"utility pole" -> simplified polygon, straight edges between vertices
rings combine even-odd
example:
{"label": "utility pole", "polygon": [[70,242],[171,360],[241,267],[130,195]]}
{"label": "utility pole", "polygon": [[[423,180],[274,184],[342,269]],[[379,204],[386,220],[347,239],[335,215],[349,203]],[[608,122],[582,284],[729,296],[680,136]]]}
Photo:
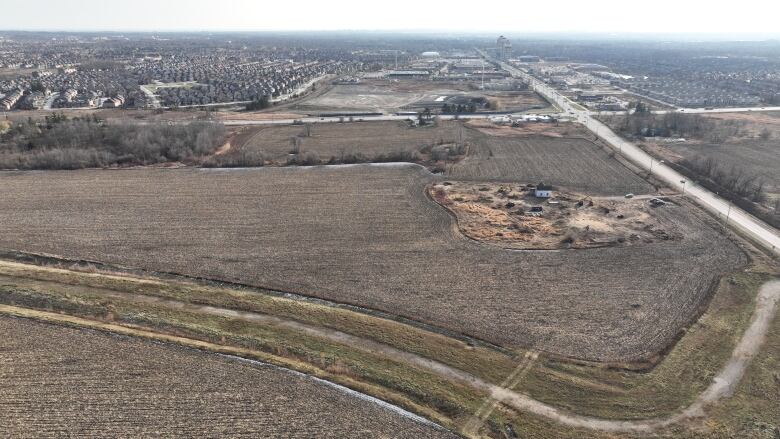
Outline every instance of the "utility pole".
{"label": "utility pole", "polygon": [[[654,163],[654,161],[651,156],[650,162],[651,164],[649,173],[652,174],[653,167]],[[657,163],[659,163],[659,165],[664,163],[664,160],[661,160]]]}

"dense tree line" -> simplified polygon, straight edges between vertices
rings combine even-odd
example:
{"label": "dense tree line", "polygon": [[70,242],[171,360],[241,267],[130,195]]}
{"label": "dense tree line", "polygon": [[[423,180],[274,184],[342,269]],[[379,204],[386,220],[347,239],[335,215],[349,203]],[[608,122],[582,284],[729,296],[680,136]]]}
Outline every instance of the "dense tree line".
{"label": "dense tree line", "polygon": [[31,120],[13,125],[0,136],[0,169],[76,169],[92,167],[143,165],[180,161],[196,161],[199,157],[210,154],[221,144],[225,137],[224,127],[217,123],[200,121],[178,124],[149,122],[145,124],[109,123],[95,117],[69,118],[60,114],[55,114],[40,122]]}
{"label": "dense tree line", "polygon": [[243,149],[238,151],[233,151],[227,154],[219,155],[212,155],[207,157],[202,161],[201,166],[208,168],[237,168],[260,167],[264,166],[266,161],[264,156],[261,152]]}
{"label": "dense tree line", "polygon": [[473,113],[477,111],[477,106],[474,102],[466,105],[460,104],[451,104],[446,103],[442,106],[441,113],[444,114],[454,114],[469,113]]}
{"label": "dense tree line", "polygon": [[628,116],[623,116],[616,120],[609,121],[611,125],[624,135],[636,137],[677,137],[703,139],[713,143],[721,143],[729,138],[740,135],[745,127],[745,121],[727,120],[721,120],[689,114],[672,113],[660,115],[656,115],[645,111],[637,111]]}
{"label": "dense tree line", "polygon": [[436,162],[453,160],[457,157],[465,154],[467,147],[463,144],[447,144],[443,140],[436,144],[423,145],[411,150],[397,150],[374,154],[370,156],[358,151],[343,151],[337,156],[332,156],[328,159],[323,159],[314,151],[302,151],[298,149],[296,153],[291,153],[286,165],[308,166],[322,164],[342,164],[375,163],[405,162],[416,163],[431,161]]}
{"label": "dense tree line", "polygon": [[726,167],[720,164],[712,157],[699,157],[689,160],[684,160],[681,164],[702,176],[707,178],[734,194],[752,201],[758,203],[764,202],[766,198],[765,187],[765,181],[756,176],[746,173],[745,169],[736,166]]}
{"label": "dense tree line", "polygon": [[[644,111],[606,120],[609,124],[623,135],[638,137],[679,137],[706,140],[711,143],[721,143],[732,137],[738,137],[745,134],[746,125],[745,121],[715,119],[692,114],[673,113],[656,116],[648,111]],[[745,168],[733,165],[724,165],[711,156],[706,155],[683,160],[678,164],[691,173],[690,178],[700,178],[702,184],[726,197],[750,212],[773,224],[778,224],[772,218],[767,219],[753,203],[761,204],[767,201],[766,182]],[[765,128],[759,134],[759,138],[765,141],[770,139],[773,133]]]}
{"label": "dense tree line", "polygon": [[245,108],[248,111],[255,111],[269,108],[272,104],[268,95],[263,95],[263,96],[247,104]]}

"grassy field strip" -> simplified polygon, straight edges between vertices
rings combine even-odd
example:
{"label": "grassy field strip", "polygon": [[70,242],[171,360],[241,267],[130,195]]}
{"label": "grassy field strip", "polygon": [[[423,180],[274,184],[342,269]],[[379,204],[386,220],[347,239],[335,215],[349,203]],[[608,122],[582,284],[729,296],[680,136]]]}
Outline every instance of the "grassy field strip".
{"label": "grassy field strip", "polygon": [[[380,353],[395,355],[395,359],[424,368],[448,379],[458,380],[472,387],[490,392],[492,398],[516,409],[527,411],[536,415],[546,417],[568,426],[615,432],[645,432],[668,426],[693,417],[701,416],[705,406],[729,395],[741,377],[750,361],[758,352],[766,330],[774,315],[780,294],[780,281],[775,280],[767,283],[761,288],[750,326],[733,352],[732,358],[714,380],[709,389],[698,397],[696,403],[671,417],[638,421],[616,421],[575,415],[540,402],[505,387],[491,384],[471,375],[431,360],[383,346],[344,334],[333,334],[341,342],[356,344],[372,349],[380,349]],[[38,311],[31,311],[9,306],[0,306],[0,312],[21,316],[39,318],[98,328],[130,335],[136,335],[137,330],[115,325],[93,322],[88,320]],[[237,355],[246,355],[252,351],[221,346],[174,336],[156,334],[141,330],[139,335],[176,343],[182,342],[189,346]],[[531,360],[524,363],[527,367],[521,367],[511,380],[515,384],[530,367]],[[477,415],[486,415],[489,410],[480,408]],[[242,316],[229,311],[228,315],[235,318]]]}
{"label": "grassy field strip", "polygon": [[[493,412],[499,402],[490,396],[483,403],[462,430],[468,436],[474,436],[478,435],[480,429],[484,422]],[[530,369],[534,366],[539,354],[528,350],[523,357],[516,368],[506,379],[500,386],[512,390],[527,374]]]}
{"label": "grassy field strip", "polygon": [[[79,276],[95,279],[104,279],[120,281],[131,281],[135,283],[157,286],[165,286],[166,282],[124,274],[110,274],[103,271],[91,273],[92,272],[78,271]],[[74,274],[74,271],[62,268],[58,268],[49,266],[44,267],[31,265],[28,263],[23,263],[5,260],[0,260],[0,268],[17,272],[26,272],[32,269],[54,273],[66,276]]]}
{"label": "grassy field strip", "polygon": [[179,301],[142,295],[116,292],[102,292],[101,296],[127,300],[132,302],[159,305],[174,309],[255,323],[271,325],[299,332],[311,336],[321,338],[374,354],[383,356],[431,371],[443,377],[461,382],[482,390],[489,390],[490,383],[468,373],[446,365],[440,362],[398,349],[388,345],[352,335],[336,330],[308,325],[296,321],[258,313],[221,308],[203,305],[195,305]]}
{"label": "grassy field strip", "polygon": [[767,283],[762,287],[756,300],[756,307],[749,326],[735,348],[731,357],[720,373],[714,378],[713,383],[700,397],[694,407],[700,410],[706,404],[717,400],[723,397],[731,396],[735,388],[744,375],[748,365],[757,354],[765,340],[768,328],[776,314],[778,302],[780,301],[780,280],[775,280]]}
{"label": "grassy field strip", "polygon": [[59,294],[72,294],[84,291],[104,296],[108,292],[119,292],[144,295],[149,301],[153,298],[169,299],[195,306],[203,305],[278,317],[284,320],[299,322],[313,327],[335,329],[364,339],[368,339],[428,358],[436,358],[447,364],[498,384],[514,367],[513,354],[500,352],[488,347],[475,346],[458,339],[393,320],[364,313],[289,297],[281,297],[259,291],[238,290],[170,280],[161,282],[125,274],[113,275],[109,272],[93,273],[12,262],[0,261],[0,281],[20,287],[41,287]]}

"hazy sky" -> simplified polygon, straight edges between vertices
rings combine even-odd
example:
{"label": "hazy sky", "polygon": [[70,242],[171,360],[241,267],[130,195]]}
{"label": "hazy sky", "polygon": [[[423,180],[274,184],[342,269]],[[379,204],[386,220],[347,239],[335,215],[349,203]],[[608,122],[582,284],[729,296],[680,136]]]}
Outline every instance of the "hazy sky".
{"label": "hazy sky", "polygon": [[8,30],[143,30],[147,31],[184,30],[247,31],[278,30],[442,30],[473,32],[557,32],[726,33],[779,34],[778,17],[780,1],[776,0],[585,0],[464,1],[402,0],[387,1],[323,0],[264,1],[231,0],[1,0],[2,19],[0,28]]}

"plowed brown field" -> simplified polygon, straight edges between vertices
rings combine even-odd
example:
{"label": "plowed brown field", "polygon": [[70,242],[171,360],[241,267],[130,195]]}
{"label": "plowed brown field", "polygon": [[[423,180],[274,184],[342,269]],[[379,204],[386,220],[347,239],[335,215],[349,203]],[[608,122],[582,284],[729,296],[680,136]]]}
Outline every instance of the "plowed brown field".
{"label": "plowed brown field", "polygon": [[212,354],[123,337],[0,316],[0,397],[0,435],[7,437],[312,437],[342,438],[347,437],[379,437],[436,438],[455,437],[451,433],[418,422],[373,402],[362,399],[310,378],[269,366],[247,363]]}
{"label": "plowed brown field", "polygon": [[627,361],[647,358],[664,349],[701,309],[715,280],[745,262],[741,252],[686,204],[657,210],[661,221],[674,221],[684,239],[622,248],[528,252],[508,251],[462,238],[449,213],[425,195],[425,187],[438,179],[417,165],[380,166],[362,165],[345,167],[271,168],[240,170],[152,170],[0,173],[0,247],[45,253],[238,282],[345,302],[392,313],[511,347],[531,347],[567,356],[603,361]]}

